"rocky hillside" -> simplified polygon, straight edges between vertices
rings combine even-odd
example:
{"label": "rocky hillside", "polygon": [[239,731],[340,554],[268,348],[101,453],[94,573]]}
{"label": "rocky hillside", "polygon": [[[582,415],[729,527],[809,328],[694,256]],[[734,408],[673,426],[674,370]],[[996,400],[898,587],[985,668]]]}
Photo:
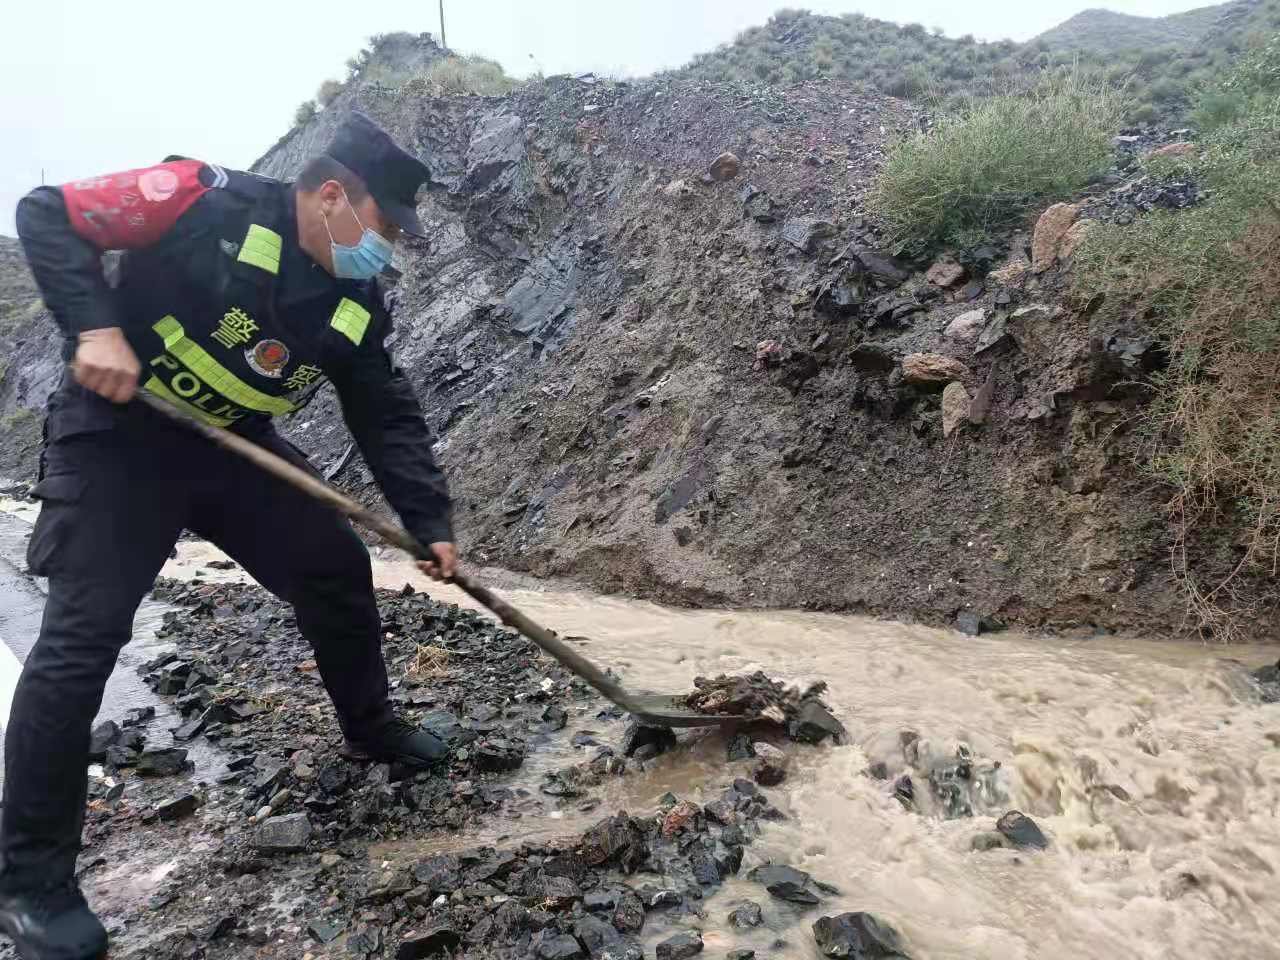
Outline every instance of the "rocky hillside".
{"label": "rocky hillside", "polygon": [[[890,138],[920,122],[907,104],[835,80],[817,80],[784,90],[674,76],[639,85],[555,78],[502,99],[418,100],[393,90],[348,89],[330,110],[367,109],[426,155],[445,186],[425,203],[437,236],[405,256],[397,290],[397,349],[432,414],[458,494],[461,536],[472,559],[672,601],[874,610],[947,621],[965,613],[1031,622],[1162,628],[1176,621],[1180,601],[1168,582],[1160,512],[1124,467],[1126,401],[1109,393],[1134,345],[1127,331],[1093,329],[1088,314],[1060,301],[1054,269],[1026,282],[1019,267],[1027,237],[1014,237],[953,268],[894,261],[862,208],[863,194]],[[331,398],[322,398],[293,424],[294,438],[330,469],[343,465],[348,445]],[[941,389],[955,375],[988,406],[984,424],[950,431]],[[258,169],[286,178],[306,156],[286,143],[265,156]],[[358,461],[338,475],[357,490],[369,481]],[[985,276],[1013,259],[1004,282]]]}
{"label": "rocky hillside", "polygon": [[684,73],[701,79],[785,83],[824,78],[848,80],[894,96],[953,102],[1032,83],[1049,70],[1075,68],[1127,87],[1131,123],[1184,125],[1198,88],[1260,39],[1280,27],[1280,0],[1233,0],[1229,3],[1164,18],[1143,18],[1096,10],[1087,11],[1027,43],[976,41],[970,34],[954,39],[920,24],[903,25],[852,14],[834,18],[791,9],[778,12],[767,24],[746,30],[732,43],[696,58]]}
{"label": "rocky hillside", "polygon": [[30,473],[38,455],[40,432],[40,411],[56,382],[61,367],[58,349],[59,338],[51,317],[43,308],[33,279],[27,269],[20,245],[15,239],[0,236],[0,343],[4,348],[0,356],[0,477],[25,479]]}
{"label": "rocky hillside", "polygon": [[1136,16],[1103,9],[1085,10],[1039,36],[1037,40],[1054,48],[1101,53],[1168,47],[1190,50],[1198,46],[1220,40],[1226,36],[1260,26],[1269,5],[1260,0],[1235,0],[1163,17]]}
{"label": "rocky hillside", "polygon": [[[552,77],[502,98],[427,98],[410,84],[349,83],[322,114],[268,151],[256,169],[287,179],[343,112],[357,107],[375,116],[430,163],[442,186],[422,203],[433,239],[401,251],[402,280],[389,294],[398,321],[393,346],[429,411],[458,500],[459,537],[469,559],[671,602],[851,609],[979,627],[979,622],[1163,630],[1177,627],[1183,606],[1168,573],[1168,534],[1158,503],[1128,467],[1133,452],[1127,426],[1137,399],[1122,387],[1151,353],[1142,330],[1100,325],[1093,310],[1060,294],[1072,240],[1061,246],[1076,210],[1056,212],[1033,254],[1029,231],[968,252],[961,262],[896,260],[862,202],[891,138],[923,122],[909,104],[838,79],[816,79],[781,88],[677,74],[637,84]],[[338,482],[372,500],[376,495],[326,391],[284,427]],[[49,350],[11,367],[2,385],[9,404],[37,395]],[[1117,173],[1097,188],[1099,208],[1128,210],[1152,201]],[[437,48],[419,37],[417,56],[430,60]]]}

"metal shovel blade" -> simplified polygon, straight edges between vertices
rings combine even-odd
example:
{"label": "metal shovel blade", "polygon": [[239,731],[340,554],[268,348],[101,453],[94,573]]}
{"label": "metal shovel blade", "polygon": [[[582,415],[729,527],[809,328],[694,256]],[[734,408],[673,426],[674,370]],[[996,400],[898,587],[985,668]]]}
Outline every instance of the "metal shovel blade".
{"label": "metal shovel blade", "polygon": [[457,586],[492,612],[507,626],[514,628],[611,701],[643,722],[655,726],[684,727],[727,726],[742,722],[742,717],[707,715],[689,708],[679,695],[629,692],[614,679],[550,631],[535,622],[487,589],[460,572],[453,579]]}
{"label": "metal shovel blade", "polygon": [[[646,723],[671,727],[725,726],[742,722],[743,718],[702,714],[686,706],[678,695],[628,693],[618,682],[552,633],[460,571],[451,582],[562,664],[611,701]],[[434,555],[403,527],[355,502],[318,477],[238,435],[202,421],[156,396],[140,390],[136,395],[138,401],[198,433],[219,446],[242,457],[301,492],[333,508],[420,560],[435,560]]]}
{"label": "metal shovel blade", "polygon": [[636,709],[630,710],[636,718],[649,725],[683,728],[714,726],[729,727],[751,721],[750,717],[709,715],[697,712],[686,705],[683,698],[651,693],[630,694],[630,698]]}

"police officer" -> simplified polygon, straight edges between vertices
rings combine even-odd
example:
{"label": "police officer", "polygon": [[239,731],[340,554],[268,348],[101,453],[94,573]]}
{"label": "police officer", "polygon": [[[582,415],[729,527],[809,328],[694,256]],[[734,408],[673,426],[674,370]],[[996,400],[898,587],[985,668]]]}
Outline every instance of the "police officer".
{"label": "police officer", "polygon": [[[446,483],[431,455],[432,440],[410,385],[383,348],[391,326],[375,286],[401,232],[424,237],[414,200],[429,170],[366,117],[356,114],[291,185],[186,159],[31,192],[18,206],[17,229],[45,301],[59,325],[73,370],[50,400],[40,480],[33,492],[43,506],[29,545],[29,567],[50,580],[41,634],[24,665],[7,729],[3,817],[0,826],[0,923],[26,960],[76,960],[99,957],[108,945],[104,928],[88,908],[73,878],[84,815],[89,732],[119,651],[129,641],[134,613],[184,527],[219,545],[264,586],[293,605],[337,714],[347,756],[426,766],[445,756],[437,738],[400,720],[391,709],[368,551],[340,516],[129,399],[144,389],[212,423],[230,428],[300,466],[307,462],[272,430],[270,417],[295,411],[326,377],[336,389],[347,425],[390,504],[436,559],[421,566],[436,579],[453,575],[455,556]],[[116,285],[104,281],[101,253],[123,249]]]}

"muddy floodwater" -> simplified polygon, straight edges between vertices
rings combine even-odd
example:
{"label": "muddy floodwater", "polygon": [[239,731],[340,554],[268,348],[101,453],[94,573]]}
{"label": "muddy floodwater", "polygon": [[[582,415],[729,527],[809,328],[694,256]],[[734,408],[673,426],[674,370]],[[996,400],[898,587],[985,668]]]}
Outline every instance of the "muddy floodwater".
{"label": "muddy floodwater", "polygon": [[[1118,638],[1066,639],[1005,634],[971,638],[947,631],[853,617],[795,612],[677,611],[648,603],[524,587],[503,591],[512,602],[564,635],[587,637],[580,649],[636,687],[686,691],[695,676],[760,669],[792,683],[829,682],[826,699],[851,734],[845,746],[798,751],[788,782],[772,793],[790,819],[769,825],[751,848],[751,863],[771,859],[796,866],[842,890],[822,911],[867,910],[881,914],[904,933],[914,958],[1062,960],[1088,958],[1280,958],[1280,705],[1258,705],[1243,670],[1277,659],[1280,649],[1262,646],[1230,648]],[[713,735],[661,759],[648,771],[609,782],[602,804],[590,813],[555,809],[535,798],[523,816],[485,822],[483,832],[385,844],[371,854],[388,863],[450,848],[572,834],[617,809],[648,813],[666,791],[709,801],[726,765],[724,739]],[[774,957],[815,957],[811,936],[783,935],[789,946],[771,949],[777,930],[728,931],[724,919],[735,899],[762,896],[742,872],[717,896],[703,929],[710,956],[741,945]],[[1051,840],[1048,851],[972,850],[974,835],[993,829],[994,818],[1014,807],[1035,818]],[[974,776],[961,800],[972,816],[957,816],[927,794],[920,771],[952,761],[959,751],[973,759]],[[242,573],[208,568],[219,555],[205,544],[184,543],[165,573],[178,577],[235,578]],[[407,562],[383,557],[375,562],[379,586],[430,588]],[[535,753],[514,777],[535,795],[541,774],[573,758]],[[906,809],[894,796],[893,782],[906,771],[917,779],[917,810]],[[433,596],[471,606],[457,591],[430,585]]]}
{"label": "muddy floodwater", "polygon": [[[757,669],[798,684],[827,680],[827,700],[851,733],[848,746],[801,752],[788,784],[776,792],[791,820],[767,827],[752,856],[793,864],[842,889],[835,907],[881,912],[905,932],[917,958],[1072,960],[1082,958],[1280,958],[1280,705],[1258,706],[1241,669],[1276,660],[1280,647],[1229,648],[1109,637],[1073,640],[1006,634],[971,638],[949,631],[862,618],[799,612],[693,611],[568,592],[508,588],[509,600],[564,635],[591,638],[580,649],[640,688],[686,690],[695,676]],[[612,810],[648,811],[667,790],[694,798],[724,770],[724,741],[712,739],[663,759],[655,770],[615,782],[597,811],[495,822],[485,833],[375,851],[389,860],[486,841],[572,834]],[[944,763],[963,744],[990,775],[968,795],[975,816],[951,818],[925,795],[911,813],[893,798],[892,783],[908,767],[901,744],[906,730],[919,735],[914,774],[931,762]],[[971,851],[972,839],[1011,807],[1035,817],[1052,841],[1048,852]],[[451,602],[475,606],[458,591],[430,584],[404,560],[378,559],[374,576],[381,587],[413,584]],[[167,572],[188,575],[217,553],[206,545],[186,544]],[[543,772],[571,758],[534,754],[518,776],[533,789]],[[776,931],[722,933],[726,945],[748,939],[764,955]],[[738,878],[717,899],[721,905],[762,891]],[[811,939],[791,936],[791,946],[768,956],[814,957]],[[711,951],[725,910],[714,909],[705,935]],[[877,781],[865,773],[878,760],[886,765],[890,778]]]}

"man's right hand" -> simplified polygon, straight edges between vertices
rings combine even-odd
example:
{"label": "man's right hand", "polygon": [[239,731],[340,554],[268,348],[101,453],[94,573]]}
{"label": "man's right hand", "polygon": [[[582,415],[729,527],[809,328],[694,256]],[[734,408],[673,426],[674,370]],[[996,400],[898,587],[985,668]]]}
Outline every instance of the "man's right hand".
{"label": "man's right hand", "polygon": [[111,327],[80,332],[74,363],[75,380],[82,386],[115,403],[127,403],[134,396],[141,367],[138,359],[119,327]]}

